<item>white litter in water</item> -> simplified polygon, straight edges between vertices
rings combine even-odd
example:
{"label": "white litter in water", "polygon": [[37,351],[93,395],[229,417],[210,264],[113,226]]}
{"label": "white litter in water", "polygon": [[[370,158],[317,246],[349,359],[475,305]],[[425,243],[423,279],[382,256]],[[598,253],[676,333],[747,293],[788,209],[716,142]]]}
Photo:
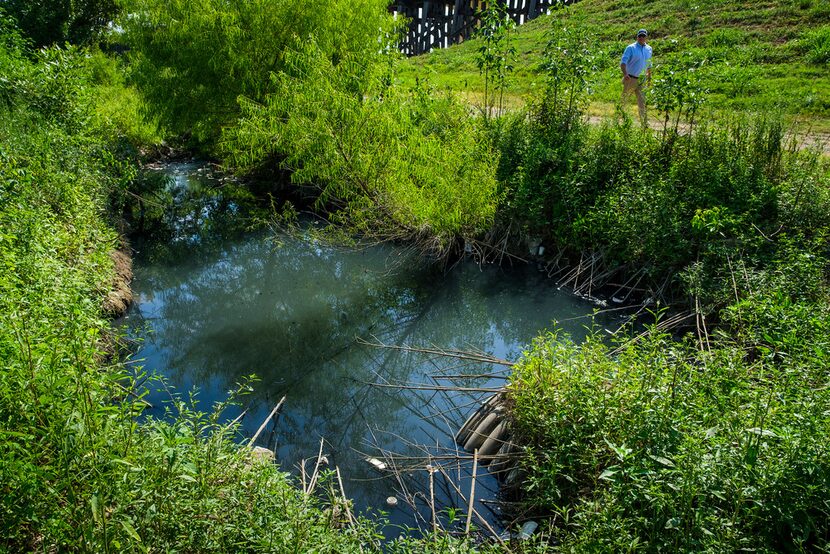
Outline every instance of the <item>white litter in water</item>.
{"label": "white litter in water", "polygon": [[374,458],[370,457],[365,460],[377,469],[382,471],[383,470],[387,469],[387,465],[382,461],[376,458]]}

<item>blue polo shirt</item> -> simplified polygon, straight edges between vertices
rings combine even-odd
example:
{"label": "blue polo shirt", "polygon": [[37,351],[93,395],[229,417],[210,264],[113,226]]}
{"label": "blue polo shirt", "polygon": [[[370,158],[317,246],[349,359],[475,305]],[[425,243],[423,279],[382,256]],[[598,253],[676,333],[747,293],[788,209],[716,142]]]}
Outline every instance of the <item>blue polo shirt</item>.
{"label": "blue polo shirt", "polygon": [[637,77],[647,68],[651,67],[652,49],[651,45],[640,45],[637,41],[626,47],[621,59],[621,63],[625,64],[627,73],[632,76]]}

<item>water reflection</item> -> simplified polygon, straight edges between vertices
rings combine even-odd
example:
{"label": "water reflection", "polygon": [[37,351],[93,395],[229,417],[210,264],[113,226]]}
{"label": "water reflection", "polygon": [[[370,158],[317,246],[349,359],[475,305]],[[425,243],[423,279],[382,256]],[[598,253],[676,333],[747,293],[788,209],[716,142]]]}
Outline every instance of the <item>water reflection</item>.
{"label": "water reflection", "polygon": [[[380,447],[399,452],[413,452],[412,442],[453,449],[451,436],[479,395],[374,387],[372,383],[435,383],[434,376],[439,372],[483,374],[499,368],[459,363],[396,350],[379,350],[356,342],[358,337],[382,342],[484,351],[504,359],[515,359],[528,342],[555,319],[565,320],[590,314],[592,306],[558,291],[537,272],[527,266],[509,272],[463,263],[446,275],[389,246],[350,251],[322,245],[311,239],[284,237],[278,242],[265,232],[244,233],[244,210],[219,187],[194,185],[195,196],[184,194],[197,166],[172,166],[175,216],[168,219],[171,228],[137,244],[134,290],[138,299],[127,319],[130,332],[143,341],[134,356],[145,359],[145,368],[164,374],[182,392],[198,386],[203,406],[222,399],[241,377],[255,372],[259,379],[242,426],[251,436],[282,395],[288,397],[274,434],[261,437],[263,444],[276,444],[277,457],[287,470],[318,453],[320,437],[325,437],[325,453],[342,471],[347,491],[360,509],[384,507],[384,499],[394,493],[395,483],[382,479],[363,458]],[[479,483],[479,499],[493,498],[496,486],[487,477]],[[412,524],[410,513],[403,507],[391,514],[393,521]],[[470,380],[474,386],[493,387],[504,383],[498,378]],[[449,504],[459,501],[449,489],[440,496]],[[584,333],[580,323],[566,329],[577,337]],[[154,405],[163,405],[164,393],[149,398]]]}

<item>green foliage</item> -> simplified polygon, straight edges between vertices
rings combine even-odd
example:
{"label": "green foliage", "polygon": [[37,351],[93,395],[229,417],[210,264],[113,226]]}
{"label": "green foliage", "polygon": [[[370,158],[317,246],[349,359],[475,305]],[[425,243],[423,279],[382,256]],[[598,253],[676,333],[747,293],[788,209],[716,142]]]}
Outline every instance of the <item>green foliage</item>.
{"label": "green foliage", "polygon": [[809,63],[821,66],[821,65],[830,66],[830,26],[824,26],[804,34],[803,47],[806,52],[806,58]]}
{"label": "green foliage", "polygon": [[0,10],[0,106],[9,107],[13,102],[17,93],[16,88],[15,77],[24,71],[26,67],[23,57],[23,52],[25,48],[25,43],[11,18],[7,17]]}
{"label": "green foliage", "polygon": [[[657,135],[633,128],[626,120],[593,129],[578,125],[567,129],[543,112],[519,118],[501,138],[502,162],[499,172],[508,192],[499,212],[504,219],[521,221],[527,234],[544,237],[551,243],[566,250],[603,252],[606,263],[648,268],[652,286],[672,281],[674,293],[698,298],[704,306],[722,306],[752,285],[734,277],[738,265],[767,272],[786,236],[822,237],[830,224],[830,205],[828,201],[828,170],[815,152],[787,153],[784,148],[784,129],[776,119],[738,120],[718,127],[702,124],[684,136],[675,131]],[[681,100],[687,94],[678,83]]]}
{"label": "green foliage", "polygon": [[86,52],[85,64],[90,75],[91,86],[92,124],[111,140],[120,142],[124,148],[137,147],[152,147],[162,143],[161,126],[158,118],[150,114],[146,101],[134,87],[127,84],[129,69],[122,57],[114,58],[98,50],[91,49]]}
{"label": "green foliage", "polygon": [[108,139],[123,138],[133,145],[151,145],[159,142],[155,126],[144,121],[140,111],[142,103],[135,90],[127,86],[124,79],[124,68],[118,66],[118,62],[94,48],[83,49],[71,46],[66,48],[54,47],[43,48],[35,52],[28,51],[25,42],[14,28],[0,24],[0,104],[10,108],[22,108],[51,123],[61,126],[71,133],[78,132],[88,126],[108,135]]}
{"label": "green foliage", "polygon": [[[537,509],[557,515],[556,537],[563,548],[581,551],[610,551],[637,550],[685,552],[754,550],[767,551],[825,549],[830,541],[830,452],[823,438],[830,428],[827,410],[827,332],[830,321],[828,310],[810,313],[772,301],[777,311],[758,310],[771,319],[786,313],[790,317],[776,321],[781,334],[766,339],[770,351],[779,355],[748,360],[743,349],[724,340],[710,353],[656,332],[643,341],[606,345],[595,335],[580,347],[555,334],[538,340],[514,373],[511,390],[519,430],[533,446],[528,452],[526,489]],[[808,337],[798,337],[799,326],[791,317],[802,318],[811,332]]]}
{"label": "green foliage", "polygon": [[289,0],[257,0],[241,2],[227,2],[223,0],[124,0],[124,10],[127,15],[122,22],[135,64],[134,79],[153,112],[175,133],[192,132],[196,138],[209,143],[217,139],[223,126],[233,125],[240,112],[237,99],[240,95],[259,103],[275,90],[271,75],[285,69],[286,53],[313,40],[317,46],[334,65],[347,56],[359,58],[387,48],[395,27],[383,0],[293,2]]}
{"label": "green foliage", "polygon": [[545,74],[546,81],[543,95],[535,103],[531,103],[528,118],[524,112],[514,117],[507,117],[498,140],[501,156],[499,175],[505,189],[506,201],[501,204],[501,223],[517,221],[529,232],[538,236],[549,228],[557,228],[557,222],[580,212],[584,206],[582,198],[587,191],[560,186],[559,181],[569,179],[580,159],[580,151],[586,147],[588,128],[583,120],[588,90],[591,84],[591,75],[598,56],[593,38],[577,28],[551,29],[541,68]]}
{"label": "green foliage", "polygon": [[118,11],[115,0],[6,0],[1,7],[15,20],[17,25],[36,48],[54,45],[62,45],[67,42],[74,44],[87,44],[100,37],[107,24],[112,21]]}
{"label": "green foliage", "polygon": [[[83,55],[74,50],[48,52],[34,62],[3,49],[3,63],[20,71],[3,77],[34,83],[35,96],[16,95],[11,105],[0,105],[0,361],[0,550],[7,552],[40,551],[145,552],[150,550],[197,552],[379,552],[377,524],[360,518],[352,524],[344,520],[343,501],[324,477],[318,486],[319,495],[304,495],[274,463],[254,460],[248,450],[236,443],[238,428],[219,422],[226,402],[205,415],[196,410],[193,396],[186,402],[175,400],[165,419],[144,418],[143,376],[112,359],[112,333],[102,313],[102,298],[109,292],[112,275],[110,253],[119,239],[104,220],[109,196],[132,175],[130,164],[114,155],[121,149],[86,118],[73,116],[92,111],[82,104],[95,96],[75,93],[86,88],[90,76],[76,71]],[[36,80],[44,74],[59,81],[54,89]],[[40,114],[41,106],[59,106]]]}
{"label": "green foliage", "polygon": [[479,16],[480,24],[476,36],[482,40],[478,50],[477,64],[480,73],[484,75],[485,85],[485,91],[484,114],[486,119],[493,117],[494,113],[501,114],[504,107],[504,95],[509,75],[513,70],[513,65],[516,52],[511,37],[516,25],[507,12],[507,6],[498,2],[488,3]]}
{"label": "green foliage", "polygon": [[653,87],[648,90],[649,98],[657,110],[663,117],[663,132],[668,132],[670,119],[674,114],[675,120],[673,132],[677,134],[681,118],[692,124],[707,92],[702,84],[701,72],[707,72],[706,60],[699,60],[689,57],[675,65],[658,67],[657,71],[660,76],[655,81]]}
{"label": "green foliage", "polygon": [[592,76],[597,72],[597,63],[602,54],[594,37],[586,32],[584,28],[577,26],[558,29],[553,27],[543,54],[541,69],[547,81],[547,90],[541,106],[543,120],[558,119],[558,124],[567,128],[573,126],[584,113],[587,103],[587,94],[592,81]]}
{"label": "green foliage", "polygon": [[88,114],[89,105],[81,100],[89,89],[83,57],[73,48],[64,49],[56,47],[40,49],[34,56],[34,63],[25,63],[21,58],[23,51],[6,51],[18,61],[2,79],[0,96],[5,98],[8,105],[25,105],[49,121],[76,130],[83,125]]}
{"label": "green foliage", "polygon": [[424,87],[409,94],[389,85],[388,68],[382,58],[364,65],[359,58],[346,57],[336,65],[312,42],[303,51],[287,55],[287,69],[274,78],[275,93],[262,105],[245,99],[239,127],[227,130],[225,146],[231,161],[237,166],[252,167],[282,156],[281,166],[291,169],[293,183],[319,186],[318,206],[335,208],[334,219],[361,234],[384,239],[408,239],[417,241],[424,250],[440,257],[447,255],[460,237],[470,238],[489,229],[496,206],[495,160],[486,136],[475,120],[469,118],[464,106],[449,97],[437,96]]}

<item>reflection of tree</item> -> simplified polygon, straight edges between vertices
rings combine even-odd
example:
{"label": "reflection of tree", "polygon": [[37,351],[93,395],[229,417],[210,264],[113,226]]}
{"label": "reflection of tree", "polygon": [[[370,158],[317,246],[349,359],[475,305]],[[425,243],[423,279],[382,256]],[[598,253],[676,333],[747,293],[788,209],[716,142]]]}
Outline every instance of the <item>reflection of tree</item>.
{"label": "reflection of tree", "polygon": [[138,252],[138,261],[156,264],[163,263],[174,263],[183,256],[192,257],[196,254],[203,260],[220,252],[229,238],[242,235],[259,212],[258,203],[248,190],[231,179],[211,172],[207,165],[197,162],[170,164],[163,172],[147,170],[137,179],[138,197],[130,203],[130,210],[124,215],[139,233],[133,237],[133,244]]}
{"label": "reflection of tree", "polygon": [[[390,248],[346,252],[295,239],[285,239],[279,248],[261,236],[240,237],[224,219],[235,219],[233,205],[210,195],[207,210],[183,197],[177,204],[180,218],[186,211],[190,227],[178,227],[173,246],[145,244],[145,254],[137,260],[135,288],[141,305],[133,313],[134,320],[143,318],[151,332],[138,356],[147,358],[176,385],[199,384],[203,406],[220,399],[244,375],[256,373],[261,379],[251,400],[245,428],[252,433],[280,397],[288,396],[278,427],[279,457],[288,466],[316,454],[321,435],[330,443],[327,452],[348,477],[369,478],[374,475],[353,448],[364,449],[373,439],[389,450],[402,450],[397,434],[413,442],[434,442],[439,437],[445,446],[464,412],[451,412],[447,419],[421,419],[421,415],[449,411],[459,399],[442,395],[374,388],[368,382],[427,382],[435,367],[421,356],[408,353],[375,350],[356,343],[354,338],[374,336],[389,344],[431,345],[488,351],[500,357],[515,358],[524,344],[555,318],[564,319],[590,311],[586,306],[551,292],[551,285],[534,272],[506,274],[496,269],[462,264],[446,276],[411,260],[397,263],[391,271],[388,260],[397,254]],[[389,483],[371,482],[349,493],[375,504],[389,494]],[[372,437],[368,427],[389,431]]]}

